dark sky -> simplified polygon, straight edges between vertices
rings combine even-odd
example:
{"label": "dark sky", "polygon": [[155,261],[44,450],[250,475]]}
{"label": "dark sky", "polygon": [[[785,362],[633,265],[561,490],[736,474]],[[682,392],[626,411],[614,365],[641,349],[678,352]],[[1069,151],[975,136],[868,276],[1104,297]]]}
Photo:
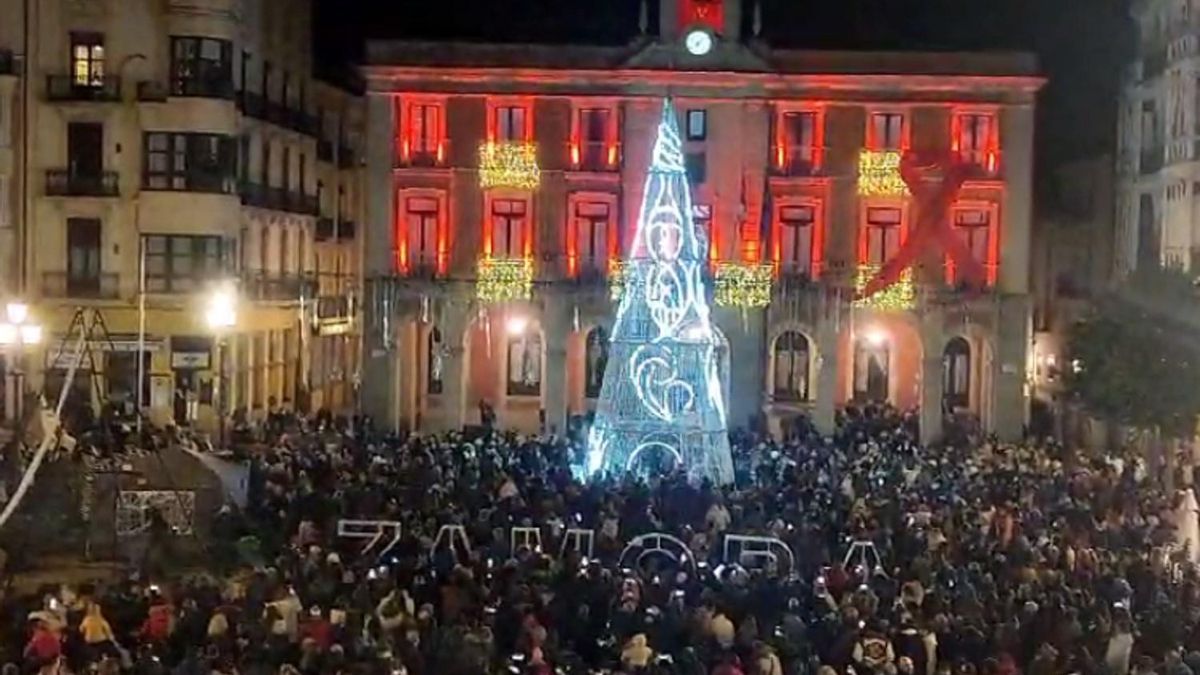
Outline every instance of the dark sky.
{"label": "dark sky", "polygon": [[[825,0],[763,0],[764,36],[772,45],[802,48],[957,49],[1021,49],[1036,52],[1050,83],[1042,93],[1038,145],[1040,168],[1047,169],[1068,158],[1111,149],[1115,136],[1116,96],[1120,69],[1133,52],[1132,26],[1127,14],[1128,0]],[[363,38],[442,39],[622,44],[637,33],[638,0],[316,0],[315,26],[318,60],[326,65],[359,60]],[[658,2],[651,1],[653,15]]]}

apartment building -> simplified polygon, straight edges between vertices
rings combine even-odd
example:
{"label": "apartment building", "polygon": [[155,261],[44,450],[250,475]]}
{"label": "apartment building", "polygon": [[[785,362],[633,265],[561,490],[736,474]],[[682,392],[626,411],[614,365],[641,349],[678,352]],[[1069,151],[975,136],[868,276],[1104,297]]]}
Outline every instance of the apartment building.
{"label": "apartment building", "polygon": [[1200,51],[1200,5],[1194,0],[1137,0],[1130,5],[1139,34],[1137,59],[1124,72],[1120,105],[1117,162],[1115,273],[1123,276],[1143,263],[1159,263],[1193,271],[1200,265],[1200,229],[1195,228],[1197,206],[1200,202],[1200,70],[1195,61]]}
{"label": "apartment building", "polygon": [[[350,342],[357,333],[358,236],[351,224],[358,221],[363,113],[361,97],[317,82],[313,77],[309,2],[292,0],[133,0],[53,3],[0,0],[0,85],[0,145],[0,252],[15,264],[4,266],[6,293],[27,302],[45,329],[44,343],[23,355],[30,386],[57,394],[74,357],[61,345],[76,334],[72,321],[85,308],[98,356],[83,361],[72,385],[80,400],[140,402],[155,420],[212,425],[217,408],[263,412],[271,405],[350,404],[352,396],[330,387],[328,373],[357,373],[355,350],[324,348],[328,341]],[[218,334],[205,320],[205,305],[217,288],[236,288],[236,325]]]}
{"label": "apartment building", "polygon": [[[399,42],[368,45],[368,121],[365,273],[367,284],[363,395],[365,408],[386,424],[437,430],[478,423],[483,404],[494,410],[501,427],[562,429],[571,415],[587,415],[599,393],[621,275],[622,247],[632,239],[662,100],[670,96],[679,112],[696,220],[710,242],[715,322],[724,342],[720,369],[732,426],[763,418],[778,432],[803,413],[829,431],[838,406],[851,401],[884,401],[919,412],[923,436],[937,437],[947,416],[970,418],[1005,437],[1020,435],[1029,397],[1031,196],[1034,97],[1043,82],[1028,55],[811,52],[771,48],[757,37],[763,10],[736,0],[661,0],[656,28],[643,19],[641,34],[625,47]],[[863,301],[857,291],[924,226],[923,202],[898,184],[895,162],[908,151],[938,152],[972,168],[949,209],[950,226],[987,273],[969,289],[942,247],[925,244],[913,269],[885,293]]]}

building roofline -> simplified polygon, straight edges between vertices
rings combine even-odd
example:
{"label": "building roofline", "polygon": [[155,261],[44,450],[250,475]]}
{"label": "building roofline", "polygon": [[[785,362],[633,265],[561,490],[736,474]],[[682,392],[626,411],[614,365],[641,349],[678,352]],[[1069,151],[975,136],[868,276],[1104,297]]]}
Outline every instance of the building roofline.
{"label": "building roofline", "polygon": [[[1032,53],[1011,51],[869,51],[774,49],[756,42],[751,49],[767,65],[767,69],[724,63],[719,59],[698,60],[683,56],[679,61],[680,71],[709,72],[733,71],[766,75],[940,75],[1023,77],[1040,77],[1037,59]],[[567,45],[539,43],[516,44],[418,41],[368,41],[364,73],[379,72],[383,69],[424,67],[440,70],[541,70],[552,71],[629,69],[629,60],[650,47],[666,48],[674,45],[642,38],[624,46]]]}

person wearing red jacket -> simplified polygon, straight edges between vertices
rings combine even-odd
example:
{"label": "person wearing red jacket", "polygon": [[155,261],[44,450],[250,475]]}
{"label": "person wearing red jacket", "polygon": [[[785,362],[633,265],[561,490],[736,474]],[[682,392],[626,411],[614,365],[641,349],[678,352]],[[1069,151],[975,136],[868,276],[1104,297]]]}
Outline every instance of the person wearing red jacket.
{"label": "person wearing red jacket", "polygon": [[38,670],[58,660],[62,653],[62,644],[59,634],[55,631],[44,621],[38,621],[33,633],[24,650],[24,655],[27,661]]}

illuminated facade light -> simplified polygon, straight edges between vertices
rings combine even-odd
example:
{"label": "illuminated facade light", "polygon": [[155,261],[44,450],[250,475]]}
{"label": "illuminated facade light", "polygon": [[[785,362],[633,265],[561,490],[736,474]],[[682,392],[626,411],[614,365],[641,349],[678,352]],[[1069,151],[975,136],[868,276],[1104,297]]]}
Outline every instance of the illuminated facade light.
{"label": "illuminated facade light", "polygon": [[[915,306],[916,299],[912,273],[911,269],[905,269],[896,282],[869,296],[859,298],[854,301],[855,307],[880,311],[903,311],[911,309]],[[856,291],[861,293],[867,285],[880,271],[880,266],[873,264],[860,264],[857,270],[855,283]]]}
{"label": "illuminated facade light", "polygon": [[715,277],[714,300],[719,306],[746,308],[759,308],[767,306],[770,302],[774,267],[768,264],[730,263],[722,263],[717,267]]}
{"label": "illuminated facade light", "polygon": [[529,190],[536,189],[540,183],[540,170],[537,159],[537,147],[535,143],[511,141],[507,142],[486,142],[479,149],[479,171],[481,188],[509,188]]}
{"label": "illuminated facade light", "polygon": [[619,302],[624,291],[627,279],[628,269],[623,260],[613,260],[609,262],[608,279],[609,283],[610,299],[614,302]]}
{"label": "illuminated facade light", "polygon": [[477,296],[482,302],[495,303],[529,299],[532,295],[533,269],[532,260],[523,258],[513,259],[501,259],[484,257],[478,262]]}
{"label": "illuminated facade light", "polygon": [[865,151],[860,152],[858,174],[858,195],[867,197],[882,196],[902,197],[909,194],[908,188],[900,173],[901,153],[897,151]]}

